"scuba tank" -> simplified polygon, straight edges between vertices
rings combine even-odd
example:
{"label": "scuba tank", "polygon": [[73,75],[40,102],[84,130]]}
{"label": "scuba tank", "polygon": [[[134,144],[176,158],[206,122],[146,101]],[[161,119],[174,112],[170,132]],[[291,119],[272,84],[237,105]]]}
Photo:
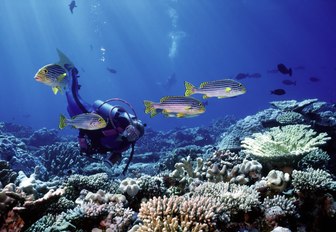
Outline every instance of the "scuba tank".
{"label": "scuba tank", "polygon": [[[107,126],[101,130],[104,135],[101,139],[102,145],[108,148],[113,149],[117,152],[121,152],[128,149],[129,145],[136,142],[144,133],[144,129],[145,125],[138,119],[134,110],[132,106],[127,102],[121,99],[117,98],[113,98],[105,101],[97,100],[93,103],[93,110],[98,114],[102,116],[107,122]],[[121,102],[129,106],[133,112],[133,114],[128,113],[122,106],[109,104],[109,102]]]}

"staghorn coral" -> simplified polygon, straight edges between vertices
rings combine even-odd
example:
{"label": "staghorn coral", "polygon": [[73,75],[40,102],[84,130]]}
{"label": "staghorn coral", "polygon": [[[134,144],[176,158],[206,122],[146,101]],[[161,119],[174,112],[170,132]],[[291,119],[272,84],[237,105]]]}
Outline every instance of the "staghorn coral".
{"label": "staghorn coral", "polygon": [[242,147],[244,148],[244,152],[251,155],[264,162],[271,162],[280,166],[291,164],[298,161],[301,157],[311,151],[316,150],[318,146],[325,144],[330,139],[325,132],[318,134],[307,125],[288,125],[281,127],[275,127],[264,133],[256,133],[252,135],[252,138],[245,138],[242,142]]}
{"label": "staghorn coral", "polygon": [[308,168],[306,171],[303,171],[293,170],[292,175],[292,184],[296,190],[303,191],[316,192],[321,190],[324,191],[331,190],[335,191],[336,189],[336,182],[334,181],[329,173],[323,170],[319,169]]}
{"label": "staghorn coral", "polygon": [[147,203],[142,203],[139,214],[139,218],[142,220],[143,224],[139,226],[138,232],[153,231],[159,232],[164,231],[189,231],[193,232],[202,231],[221,231],[218,229],[220,224],[227,222],[228,218],[224,212],[220,202],[210,197],[202,197],[200,196],[188,198],[181,196],[172,196],[168,198],[164,196],[162,199],[161,197],[150,199]]}

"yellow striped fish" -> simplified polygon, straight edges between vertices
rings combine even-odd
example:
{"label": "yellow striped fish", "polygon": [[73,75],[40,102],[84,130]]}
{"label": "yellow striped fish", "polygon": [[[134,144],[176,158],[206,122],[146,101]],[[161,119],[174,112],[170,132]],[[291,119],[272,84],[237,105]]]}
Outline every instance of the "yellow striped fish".
{"label": "yellow striped fish", "polygon": [[205,99],[210,97],[225,98],[233,97],[244,94],[246,91],[245,87],[240,83],[234,80],[230,79],[221,79],[223,80],[218,80],[205,82],[201,83],[199,88],[196,87],[190,83],[186,81],[184,82],[185,86],[185,96],[188,96],[199,93],[200,94],[204,94],[203,97]]}
{"label": "yellow striped fish", "polygon": [[34,78],[37,82],[40,82],[52,87],[53,93],[56,94],[60,91],[61,91],[66,88],[68,82],[67,77],[67,73],[65,69],[61,66],[57,64],[49,64],[44,66],[40,69],[38,71],[35,75]]}
{"label": "yellow striped fish", "polygon": [[150,114],[150,117],[153,117],[159,113],[161,113],[167,117],[176,117],[180,118],[189,117],[194,117],[199,115],[205,112],[205,108],[202,102],[196,99],[190,97],[180,96],[167,96],[162,98],[161,98],[159,103],[154,102],[145,100],[144,102],[145,108],[145,113]]}
{"label": "yellow striped fish", "polygon": [[106,121],[99,115],[95,113],[84,113],[75,116],[70,119],[65,118],[65,116],[61,114],[60,119],[59,128],[62,129],[68,125],[78,129],[93,130],[101,129],[106,127],[107,125]]}

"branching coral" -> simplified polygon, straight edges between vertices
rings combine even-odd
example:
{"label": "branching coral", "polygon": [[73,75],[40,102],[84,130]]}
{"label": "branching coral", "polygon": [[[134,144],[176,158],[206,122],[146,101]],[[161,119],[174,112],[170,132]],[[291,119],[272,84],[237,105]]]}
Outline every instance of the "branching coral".
{"label": "branching coral", "polygon": [[216,183],[206,182],[201,185],[195,188],[193,194],[196,196],[202,196],[211,197],[217,199],[221,202],[225,210],[228,215],[237,213],[238,211],[245,212],[251,211],[254,207],[258,207],[260,204],[259,197],[259,193],[254,189],[245,185],[239,185],[231,183],[222,183],[224,182]]}
{"label": "branching coral", "polygon": [[295,189],[299,190],[300,191],[306,191],[315,192],[320,190],[324,190],[324,191],[333,189],[335,192],[336,183],[328,172],[325,171],[320,169],[315,169],[309,168],[305,171],[303,171],[293,170],[292,177],[292,183]]}
{"label": "branching coral", "polygon": [[272,227],[278,226],[281,222],[285,221],[288,217],[295,216],[297,212],[296,213],[296,208],[293,201],[285,198],[284,196],[277,195],[273,198],[266,197],[264,200],[263,205],[264,209],[265,219],[268,225]]}
{"label": "branching coral", "polygon": [[89,163],[87,159],[80,155],[77,143],[71,142],[60,142],[52,145],[44,146],[41,147],[36,151],[34,155],[41,158],[42,162],[46,169],[48,173],[44,173],[44,178],[50,178],[51,175],[56,176],[62,176],[67,175],[69,170],[75,173],[81,173],[81,170]]}
{"label": "branching coral", "polygon": [[165,231],[189,231],[193,232],[200,231],[220,231],[216,228],[220,223],[224,223],[227,219],[220,202],[210,197],[200,197],[202,196],[187,198],[180,196],[171,196],[173,197],[154,198],[145,203],[142,203],[139,214],[140,219],[142,219],[143,223],[137,231],[142,232],[154,231],[158,232]]}
{"label": "branching coral", "polygon": [[304,169],[311,167],[312,168],[318,169],[317,168],[325,169],[330,159],[330,157],[327,152],[326,152],[321,149],[316,149],[318,150],[311,151],[300,160],[298,166]]}
{"label": "branching coral", "polygon": [[245,153],[250,154],[260,160],[265,161],[277,163],[279,164],[285,162],[285,164],[296,162],[298,158],[300,158],[307,153],[317,149],[317,147],[326,143],[330,139],[326,133],[322,133],[318,134],[307,125],[286,125],[288,126],[270,128],[270,131],[262,133],[256,133],[252,135],[252,138],[246,138],[242,141],[242,145]]}

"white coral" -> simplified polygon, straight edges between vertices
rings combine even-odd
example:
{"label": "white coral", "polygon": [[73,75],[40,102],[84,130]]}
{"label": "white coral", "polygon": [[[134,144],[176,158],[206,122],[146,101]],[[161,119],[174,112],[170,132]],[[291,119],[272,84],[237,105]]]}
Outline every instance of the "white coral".
{"label": "white coral", "polygon": [[289,125],[281,127],[275,127],[264,133],[256,133],[252,135],[252,138],[245,138],[242,142],[242,146],[246,153],[261,159],[270,160],[280,160],[284,159],[290,160],[296,157],[300,157],[306,154],[311,151],[316,150],[318,146],[325,144],[331,138],[325,133],[317,134],[314,130],[310,129],[310,125]]}
{"label": "white coral", "polygon": [[128,178],[124,180],[120,183],[119,189],[124,193],[126,193],[130,196],[133,197],[139,192],[140,188],[136,180],[129,178]]}

